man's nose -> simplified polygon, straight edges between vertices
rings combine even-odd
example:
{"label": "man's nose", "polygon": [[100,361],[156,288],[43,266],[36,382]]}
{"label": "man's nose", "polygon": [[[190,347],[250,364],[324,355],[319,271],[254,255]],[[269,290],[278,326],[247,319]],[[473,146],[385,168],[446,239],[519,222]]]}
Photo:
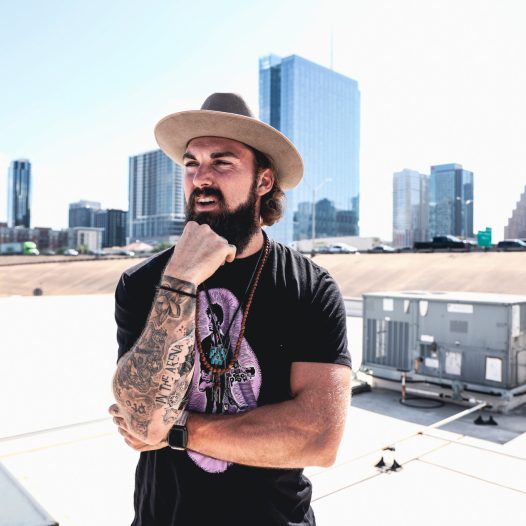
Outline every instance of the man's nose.
{"label": "man's nose", "polygon": [[212,171],[210,167],[206,164],[202,162],[196,170],[193,177],[193,185],[200,188],[202,187],[211,186],[213,181]]}

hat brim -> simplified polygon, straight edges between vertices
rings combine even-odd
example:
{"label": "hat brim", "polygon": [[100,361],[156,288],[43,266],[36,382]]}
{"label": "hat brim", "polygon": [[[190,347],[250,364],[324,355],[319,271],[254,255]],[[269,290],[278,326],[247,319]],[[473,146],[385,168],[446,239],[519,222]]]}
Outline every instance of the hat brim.
{"label": "hat brim", "polygon": [[158,144],[165,154],[178,164],[183,164],[183,156],[189,143],[193,138],[208,136],[227,138],[246,144],[264,153],[271,159],[276,171],[277,182],[284,191],[295,187],[303,177],[303,161],[298,151],[289,139],[279,131],[265,123],[253,118],[230,113],[208,110],[192,110],[171,114],[159,121],[155,127],[155,137]]}

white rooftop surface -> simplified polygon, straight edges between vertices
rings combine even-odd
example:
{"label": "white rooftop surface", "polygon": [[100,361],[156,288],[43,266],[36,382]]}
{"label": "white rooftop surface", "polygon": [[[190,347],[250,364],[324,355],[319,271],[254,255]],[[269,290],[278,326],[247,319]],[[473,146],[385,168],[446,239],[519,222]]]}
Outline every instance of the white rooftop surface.
{"label": "white rooftop surface", "polygon": [[397,291],[373,292],[364,294],[364,296],[373,297],[382,297],[412,299],[421,299],[433,301],[462,302],[500,304],[509,304],[526,303],[526,295],[519,295],[498,293],[480,292],[448,291],[425,291],[412,290],[408,291]]}
{"label": "white rooftop surface", "polygon": [[[0,298],[2,374],[2,425],[0,434],[0,462],[61,526],[115,526],[131,524],[134,472],[138,454],[127,447],[115,430],[106,410],[112,401],[110,386],[116,358],[115,328],[113,318],[113,296],[100,296]],[[526,508],[526,410],[518,410],[506,415],[493,415],[499,426],[475,426],[474,413],[439,429],[429,430],[426,426],[463,410],[451,405],[426,410],[409,408],[398,404],[398,393],[383,391],[355,395],[336,464],[330,468],[307,468],[314,490],[313,505],[319,526],[354,525],[359,524],[421,526],[493,526],[507,517],[511,524],[523,524]],[[350,344],[358,368],[361,351],[361,318],[349,318]],[[383,455],[389,465],[393,458],[404,467],[399,472],[380,473],[374,466]],[[395,452],[383,451],[385,446],[395,446]],[[2,498],[0,494],[0,525],[2,514]]]}

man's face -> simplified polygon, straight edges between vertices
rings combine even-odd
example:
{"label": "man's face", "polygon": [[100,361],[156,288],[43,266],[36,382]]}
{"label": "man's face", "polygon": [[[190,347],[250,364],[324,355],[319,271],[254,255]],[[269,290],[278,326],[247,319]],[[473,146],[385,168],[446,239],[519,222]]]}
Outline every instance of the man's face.
{"label": "man's face", "polygon": [[243,250],[259,227],[259,201],[257,189],[258,180],[254,172],[254,157],[252,151],[240,142],[224,138],[210,137],[202,137],[191,140],[184,156],[185,171],[184,180],[184,190],[187,203],[187,220],[209,224],[214,231],[236,246],[239,253]]}

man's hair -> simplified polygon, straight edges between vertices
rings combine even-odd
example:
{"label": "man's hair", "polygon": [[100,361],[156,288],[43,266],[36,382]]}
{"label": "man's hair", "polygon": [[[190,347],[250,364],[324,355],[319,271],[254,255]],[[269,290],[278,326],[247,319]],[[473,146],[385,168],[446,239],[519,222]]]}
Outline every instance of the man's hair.
{"label": "man's hair", "polygon": [[[272,189],[261,198],[260,207],[260,213],[262,224],[269,226],[275,223],[283,216],[285,209],[285,204],[286,198],[284,193],[275,178]],[[255,177],[262,170],[270,168],[276,176],[276,171],[271,160],[267,155],[252,147],[247,145],[254,155],[254,167]]]}

